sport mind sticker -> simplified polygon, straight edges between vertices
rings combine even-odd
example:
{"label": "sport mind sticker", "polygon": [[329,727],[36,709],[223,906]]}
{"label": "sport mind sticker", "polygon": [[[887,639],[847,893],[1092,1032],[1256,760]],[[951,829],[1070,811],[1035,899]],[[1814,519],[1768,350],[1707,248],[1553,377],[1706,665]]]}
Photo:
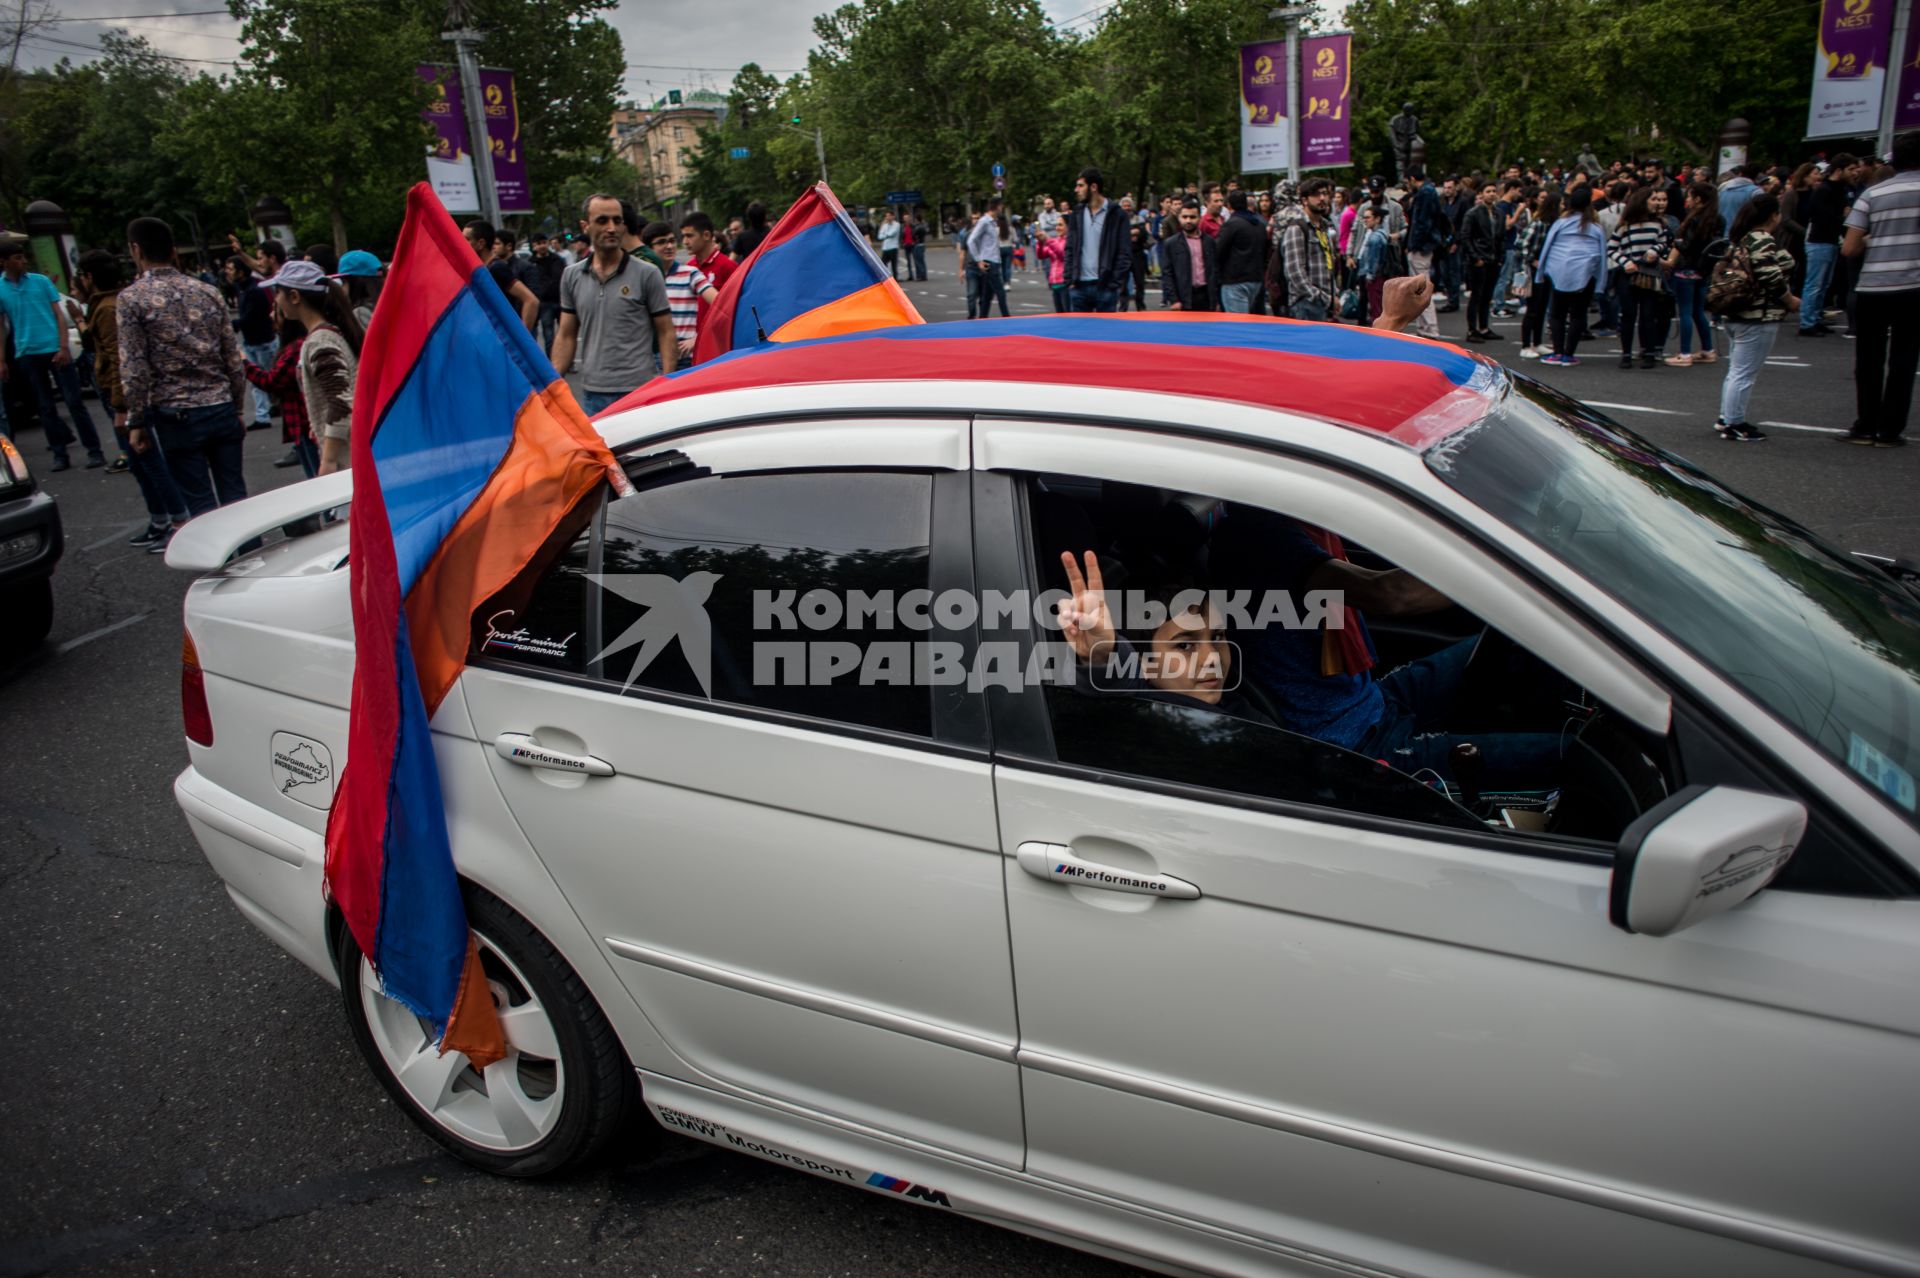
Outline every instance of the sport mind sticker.
{"label": "sport mind sticker", "polygon": [[311,738],[285,731],[273,733],[271,740],[271,774],[275,790],[287,798],[324,811],[331,807],[335,775],[330,752],[324,744]]}
{"label": "sport mind sticker", "polygon": [[664,1126],[692,1137],[823,1176],[932,1205],[952,1209],[953,1203],[944,1191],[876,1171],[857,1170],[820,1160],[764,1141],[742,1136],[724,1125],[658,1104],[650,1104],[654,1114]]}

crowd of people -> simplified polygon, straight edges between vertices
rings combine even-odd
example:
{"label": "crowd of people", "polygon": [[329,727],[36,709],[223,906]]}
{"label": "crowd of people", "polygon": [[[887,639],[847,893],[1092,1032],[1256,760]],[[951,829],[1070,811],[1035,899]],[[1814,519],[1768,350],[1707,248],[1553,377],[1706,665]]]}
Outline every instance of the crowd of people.
{"label": "crowd of people", "polygon": [[1056,311],[1145,310],[1152,280],[1165,310],[1273,314],[1321,322],[1378,323],[1389,281],[1418,276],[1432,281],[1434,298],[1411,331],[1438,338],[1438,313],[1465,310],[1468,344],[1502,343],[1493,318],[1519,319],[1519,359],[1572,367],[1586,339],[1616,340],[1621,369],[1685,368],[1727,362],[1716,430],[1734,443],[1766,439],[1748,417],[1752,391],[1782,324],[1793,319],[1802,338],[1826,338],[1842,318],[1856,345],[1857,414],[1846,441],[1890,447],[1902,445],[1920,340],[1920,135],[1906,134],[1884,164],[1841,153],[1787,169],[1738,164],[1715,180],[1705,168],[1671,170],[1658,160],[1603,166],[1588,153],[1576,167],[1510,165],[1498,176],[1477,172],[1433,178],[1412,164],[1398,186],[1379,176],[1345,190],[1321,176],[1250,192],[1236,180],[1199,185],[1138,205],[1131,194],[1110,201],[1097,168],[1080,173],[1073,200],[1043,195],[1033,216],[1024,219],[993,198],[971,224],[948,224],[972,318],[1008,313],[1005,287],[1031,250],[1034,269],[1045,270]]}
{"label": "crowd of people", "polygon": [[[1346,190],[1319,176],[1253,191],[1234,181],[1193,185],[1150,202],[1109,198],[1099,169],[1082,170],[1071,198],[1044,196],[1025,218],[994,197],[975,218],[944,221],[972,318],[1009,314],[1005,282],[1019,271],[1044,271],[1056,312],[1144,311],[1151,282],[1166,311],[1260,313],[1439,335],[1437,313],[1465,309],[1468,343],[1500,343],[1494,316],[1519,319],[1519,359],[1569,367],[1587,338],[1618,340],[1619,367],[1645,369],[1726,363],[1716,430],[1733,442],[1765,439],[1748,415],[1755,383],[1783,325],[1818,340],[1843,320],[1855,344],[1856,412],[1847,443],[1902,446],[1920,351],[1920,133],[1898,137],[1887,165],[1841,153],[1789,169],[1738,165],[1714,182],[1705,169],[1670,171],[1662,163],[1525,167],[1435,178],[1411,164],[1399,186],[1378,177]],[[131,543],[159,552],[186,519],[244,496],[243,433],[279,426],[287,449],[275,464],[318,476],[347,466],[356,362],[386,275],[376,254],[316,243],[300,253],[270,239],[249,250],[234,237],[219,275],[181,271],[170,225],[146,216],[129,224],[125,254],[95,249],[78,257],[71,297],[31,267],[25,240],[0,236],[0,374],[40,416],[53,472],[70,468],[76,442],[88,467],[134,475],[149,524]],[[576,385],[589,415],[692,360],[701,323],[728,279],[768,234],[767,209],[756,202],[722,228],[706,212],[650,221],[617,195],[594,194],[581,205],[579,235],[534,233],[524,252],[514,231],[470,219],[463,232],[520,325]],[[923,208],[888,208],[859,224],[895,279],[923,280],[932,232]],[[88,383],[110,421],[115,458],[85,401]],[[0,395],[0,431],[12,433]]]}

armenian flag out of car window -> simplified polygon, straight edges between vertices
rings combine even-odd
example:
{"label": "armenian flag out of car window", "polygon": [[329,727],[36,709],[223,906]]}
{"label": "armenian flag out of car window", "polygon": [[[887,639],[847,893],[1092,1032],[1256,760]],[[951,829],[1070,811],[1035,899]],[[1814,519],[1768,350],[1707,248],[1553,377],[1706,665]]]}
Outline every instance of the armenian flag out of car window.
{"label": "armenian flag out of car window", "polygon": [[785,342],[923,322],[916,309],[828,187],[822,182],[799,198],[728,281],[705,318],[695,348],[696,363],[763,341]]}
{"label": "armenian flag out of car window", "polygon": [[425,183],[411,190],[399,244],[360,359],[352,422],[351,599],[356,651],[347,762],[327,825],[326,888],[391,996],[431,1022],[441,1034],[441,1051],[459,1050],[481,1068],[505,1055],[505,1043],[467,922],[452,853],[428,722],[463,669],[474,609],[512,581],[603,481],[618,475],[613,457]]}

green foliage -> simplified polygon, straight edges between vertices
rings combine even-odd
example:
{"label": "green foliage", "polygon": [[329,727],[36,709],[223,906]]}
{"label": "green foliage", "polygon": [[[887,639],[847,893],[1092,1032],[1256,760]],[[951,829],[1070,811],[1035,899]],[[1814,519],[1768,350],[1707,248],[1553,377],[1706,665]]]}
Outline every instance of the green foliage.
{"label": "green foliage", "polygon": [[1716,147],[1721,125],[1730,117],[1743,115],[1755,125],[1754,155],[1787,158],[1800,152],[1818,7],[1799,0],[1353,0],[1345,12],[1354,33],[1355,143],[1364,168],[1391,172],[1386,123],[1405,100],[1415,102],[1432,165],[1448,168],[1496,167],[1517,159],[1570,163],[1584,143],[1591,143],[1603,160],[1635,154],[1703,162]]}
{"label": "green foliage", "polygon": [[104,57],[81,67],[64,61],[51,72],[17,77],[11,89],[18,100],[0,168],[9,220],[17,221],[30,201],[47,198],[60,205],[73,220],[81,244],[119,248],[127,220],[145,213],[168,217],[191,243],[197,230],[217,222],[218,239],[223,239],[226,222],[239,211],[233,200],[207,196],[172,157],[153,144],[154,123],[172,117],[190,86],[175,64],[155,54],[145,40],[114,31],[103,38]]}
{"label": "green foliage", "polygon": [[[735,77],[724,118],[716,126],[701,130],[698,146],[688,154],[688,195],[720,218],[741,213],[751,200],[762,199],[775,213],[819,178],[810,124],[817,101],[803,77],[796,77],[785,85],[750,62]],[[747,148],[749,156],[736,160],[730,153],[737,148]],[[841,184],[840,173],[830,166],[837,191]],[[797,129],[790,121],[797,115],[804,123]],[[830,156],[830,164],[838,165],[838,156]]]}

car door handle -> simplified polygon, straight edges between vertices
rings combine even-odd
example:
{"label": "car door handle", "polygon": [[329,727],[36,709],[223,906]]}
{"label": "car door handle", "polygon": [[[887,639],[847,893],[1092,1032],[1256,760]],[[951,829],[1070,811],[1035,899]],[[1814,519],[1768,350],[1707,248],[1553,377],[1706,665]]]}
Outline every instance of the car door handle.
{"label": "car door handle", "polygon": [[1200,899],[1201,890],[1190,882],[1164,874],[1145,874],[1080,858],[1066,845],[1042,842],[1023,842],[1018,846],[1017,855],[1021,868],[1031,875],[1050,882],[1171,899]]}
{"label": "car door handle", "polygon": [[616,772],[611,764],[597,757],[559,752],[540,745],[530,733],[501,733],[496,739],[495,748],[498,755],[509,762],[527,767],[549,769],[591,776],[612,776]]}

